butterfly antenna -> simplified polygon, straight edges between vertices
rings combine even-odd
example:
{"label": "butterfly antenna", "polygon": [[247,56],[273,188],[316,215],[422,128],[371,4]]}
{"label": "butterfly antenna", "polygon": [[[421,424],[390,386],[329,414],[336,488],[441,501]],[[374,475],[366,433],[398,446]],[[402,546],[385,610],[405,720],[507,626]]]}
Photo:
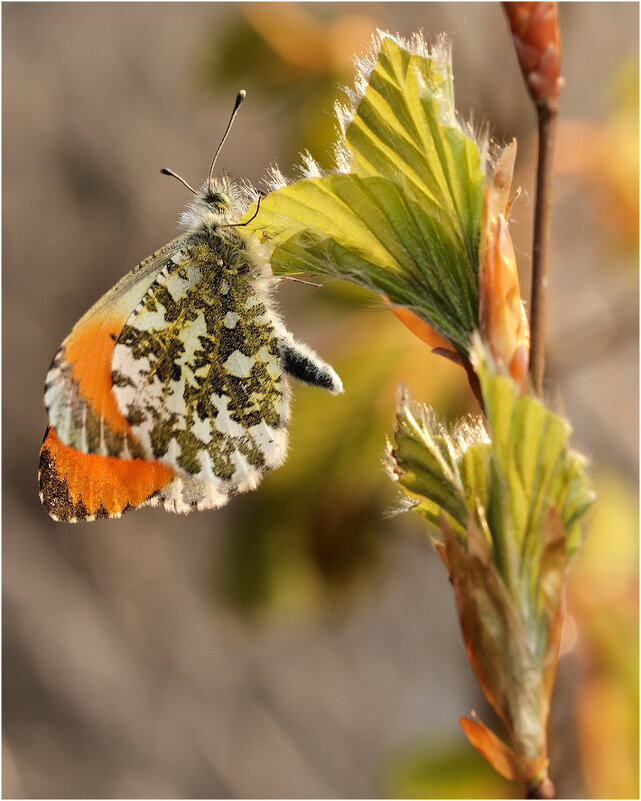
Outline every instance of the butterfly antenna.
{"label": "butterfly antenna", "polygon": [[246,94],[246,90],[240,90],[237,95],[232,113],[228,124],[224,134],[212,160],[208,180],[208,189],[210,193],[212,189],[213,173],[217,158],[225,142],[237,114],[239,108],[245,98]]}
{"label": "butterfly antenna", "polygon": [[176,173],[166,168],[164,168],[159,171],[163,174],[176,178],[179,181],[190,191],[195,195],[197,194],[196,190],[184,179]]}

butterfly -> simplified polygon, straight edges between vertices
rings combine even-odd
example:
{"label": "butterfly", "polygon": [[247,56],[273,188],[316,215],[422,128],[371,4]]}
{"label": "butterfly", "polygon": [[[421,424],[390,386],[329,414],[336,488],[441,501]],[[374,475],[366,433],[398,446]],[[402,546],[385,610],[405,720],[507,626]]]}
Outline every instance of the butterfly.
{"label": "butterfly", "polygon": [[295,340],[280,318],[272,292],[275,282],[264,246],[238,222],[250,200],[247,188],[227,178],[213,178],[215,162],[246,93],[241,90],[205,182],[198,192],[169,169],[162,171],[179,179],[194,195],[180,218],[186,232],[157,251],[130,271],[79,320],[56,353],[46,378],[45,401],[49,422],[40,452],[40,498],[52,519],[69,522],[115,516],[139,506],[161,506],[168,511],[184,513],[223,506],[232,495],[256,489],[265,471],[279,467],[286,458],[289,397],[286,374],[335,394],[344,391],[338,374],[309,348]]}

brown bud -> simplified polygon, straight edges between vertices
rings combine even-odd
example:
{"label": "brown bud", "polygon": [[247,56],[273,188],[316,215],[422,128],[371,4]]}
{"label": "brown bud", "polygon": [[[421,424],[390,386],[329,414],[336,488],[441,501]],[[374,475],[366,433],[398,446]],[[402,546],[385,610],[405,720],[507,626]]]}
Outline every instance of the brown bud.
{"label": "brown bud", "polygon": [[556,2],[504,2],[503,5],[513,36],[518,59],[531,96],[536,104],[556,108],[563,80],[560,76],[560,40],[558,22],[558,10]]}

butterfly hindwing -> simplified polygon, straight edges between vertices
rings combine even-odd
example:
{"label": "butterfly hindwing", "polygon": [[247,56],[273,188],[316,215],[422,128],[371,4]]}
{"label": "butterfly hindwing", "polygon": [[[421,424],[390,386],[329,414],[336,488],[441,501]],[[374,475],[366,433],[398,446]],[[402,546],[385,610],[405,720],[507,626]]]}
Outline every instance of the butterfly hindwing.
{"label": "butterfly hindwing", "polygon": [[279,321],[269,303],[267,279],[240,232],[228,229],[213,237],[188,236],[183,246],[161,270],[121,330],[112,357],[113,393],[121,412],[147,459],[157,460],[173,468],[178,476],[172,487],[168,485],[156,500],[169,508],[222,506],[230,493],[255,489],[264,471],[282,464],[286,452],[288,405],[284,386],[278,338]]}

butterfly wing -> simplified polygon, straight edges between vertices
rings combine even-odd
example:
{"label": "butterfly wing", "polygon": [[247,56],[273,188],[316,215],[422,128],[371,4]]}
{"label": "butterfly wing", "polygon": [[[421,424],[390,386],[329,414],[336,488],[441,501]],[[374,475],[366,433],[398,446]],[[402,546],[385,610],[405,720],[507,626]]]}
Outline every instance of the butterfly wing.
{"label": "butterfly wing", "polygon": [[166,262],[178,254],[183,242],[182,238],[170,243],[141,263],[98,301],[75,326],[58,351],[46,378],[45,399],[50,421],[41,449],[39,477],[40,497],[49,514],[55,519],[69,522],[119,516],[122,512],[143,504],[173,478],[174,471],[166,465],[137,458],[143,454],[118,406],[112,393],[111,360],[116,341],[128,317]]}
{"label": "butterfly wing", "polygon": [[74,522],[81,520],[92,520],[102,517],[117,517],[124,512],[144,504],[173,479],[174,473],[170,467],[156,462],[149,462],[138,459],[129,460],[79,451],[62,443],[52,428],[48,427],[41,447],[39,476],[40,496],[43,504],[52,518],[59,521]]}
{"label": "butterfly wing", "polygon": [[163,463],[175,470],[176,478],[151,501],[176,511],[222,506],[231,494],[256,488],[265,470],[281,465],[286,454],[288,404],[283,379],[274,312],[270,307],[264,276],[237,232],[190,237],[179,255],[165,264],[120,332],[112,357],[113,393],[120,411],[147,459]]}
{"label": "butterfly wing", "polygon": [[184,238],[179,238],[144,260],[99,300],[76,324],[56,355],[46,378],[45,401],[50,423],[61,443],[83,452],[125,458],[139,457],[143,454],[119,408],[112,392],[111,363],[115,343],[129,316],[165,264],[179,254]]}

